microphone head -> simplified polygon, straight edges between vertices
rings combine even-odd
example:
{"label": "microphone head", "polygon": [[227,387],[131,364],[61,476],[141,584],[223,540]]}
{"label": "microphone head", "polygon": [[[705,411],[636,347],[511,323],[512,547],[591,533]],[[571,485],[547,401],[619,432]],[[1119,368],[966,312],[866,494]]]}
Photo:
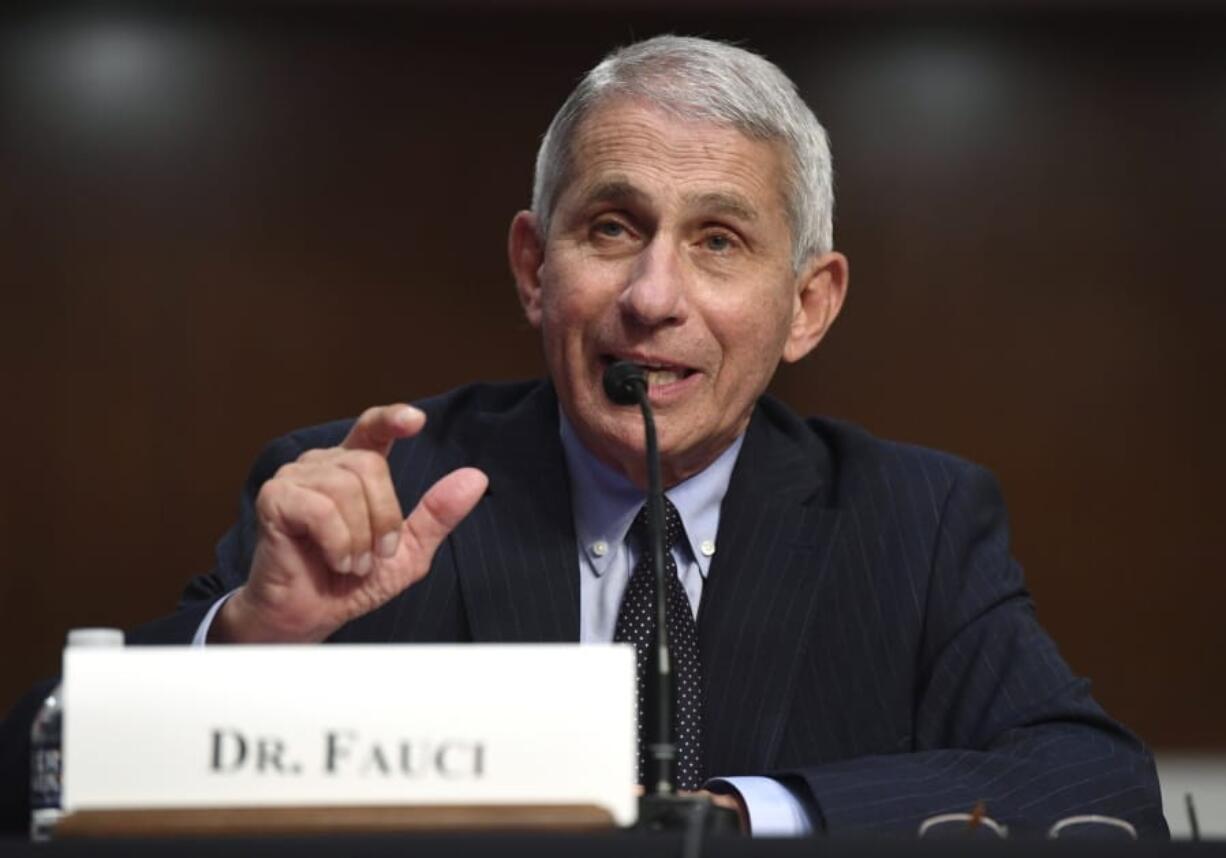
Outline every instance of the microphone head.
{"label": "microphone head", "polygon": [[608,398],[617,405],[636,405],[646,393],[647,384],[645,372],[641,366],[627,361],[617,361],[607,367],[603,375],[603,388]]}

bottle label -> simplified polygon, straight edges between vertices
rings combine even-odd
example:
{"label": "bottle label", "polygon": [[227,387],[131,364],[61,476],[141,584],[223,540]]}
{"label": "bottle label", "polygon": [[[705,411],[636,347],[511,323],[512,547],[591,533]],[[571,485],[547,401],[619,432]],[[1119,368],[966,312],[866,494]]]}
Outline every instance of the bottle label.
{"label": "bottle label", "polygon": [[57,747],[36,747],[31,748],[31,783],[30,800],[32,809],[49,808],[59,808],[61,796],[61,750]]}

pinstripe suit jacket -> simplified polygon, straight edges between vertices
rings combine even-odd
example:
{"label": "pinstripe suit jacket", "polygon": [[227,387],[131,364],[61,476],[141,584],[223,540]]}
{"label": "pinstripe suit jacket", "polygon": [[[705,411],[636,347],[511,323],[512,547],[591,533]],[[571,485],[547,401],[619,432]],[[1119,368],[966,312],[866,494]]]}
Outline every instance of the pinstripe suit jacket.
{"label": "pinstripe suit jacket", "polygon": [[[819,825],[834,833],[869,829],[911,834],[928,815],[968,810],[982,799],[993,817],[1017,831],[1042,829],[1070,813],[1104,813],[1129,819],[1144,833],[1166,835],[1153,763],[1141,743],[1100,709],[1036,621],[1018,565],[1010,558],[1005,514],[995,481],[985,470],[944,454],[880,441],[843,423],[801,419],[767,397],[755,411],[723,505],[716,553],[697,618],[704,671],[707,772],[728,775],[767,774],[783,779],[805,796]],[[411,509],[436,478],[459,465],[477,465],[491,477],[487,495],[440,549],[428,577],[383,607],[341,629],[336,641],[577,641],[579,625],[577,551],[553,388],[539,383],[469,386],[421,404],[430,417],[422,435],[395,445],[388,460],[403,509]],[[189,584],[181,612],[134,633],[135,641],[189,640],[210,602],[243,582],[255,542],[254,498],[261,483],[307,448],[338,444],[350,425],[345,421],[295,432],[272,443],[260,458],[245,489],[240,522],[219,544],[216,569]]]}

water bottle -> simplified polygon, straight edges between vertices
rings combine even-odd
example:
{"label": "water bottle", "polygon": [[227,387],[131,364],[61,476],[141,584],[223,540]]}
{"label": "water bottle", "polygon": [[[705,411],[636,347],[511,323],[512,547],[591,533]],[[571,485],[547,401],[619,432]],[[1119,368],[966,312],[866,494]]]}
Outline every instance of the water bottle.
{"label": "water bottle", "polygon": [[[30,792],[31,819],[30,838],[36,842],[45,842],[52,837],[55,826],[63,815],[61,795],[63,702],[61,685],[57,685],[45,700],[34,720],[31,731],[31,769]],[[122,647],[124,642],[123,632],[117,629],[103,628],[84,628],[69,631],[67,647]]]}

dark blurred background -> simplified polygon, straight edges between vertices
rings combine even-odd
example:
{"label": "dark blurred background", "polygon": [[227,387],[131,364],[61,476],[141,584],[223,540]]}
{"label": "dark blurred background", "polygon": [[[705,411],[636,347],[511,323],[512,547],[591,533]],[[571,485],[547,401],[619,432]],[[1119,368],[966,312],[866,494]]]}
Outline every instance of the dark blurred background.
{"label": "dark blurred background", "polygon": [[41,6],[5,13],[0,45],[0,357],[3,370],[3,504],[0,514],[0,710],[36,678],[56,672],[65,630],[87,624],[130,626],[171,610],[186,578],[209,567],[213,542],[230,523],[245,470],[266,439],[300,425],[355,413],[370,404],[428,395],[470,380],[535,376],[542,366],[534,336],[520,318],[503,251],[509,217],[528,202],[534,149],[552,114],[582,72],[613,46],[664,31],[729,38],[764,53],[791,74],[833,137],[838,189],[836,245],[852,259],[852,291],[843,317],[815,357],[780,374],[774,390],[799,410],[841,416],[890,437],[947,449],[990,466],[1001,478],[1040,617],[1113,713],[1161,748],[1226,749],[1226,665],[1223,407],[1226,199],[1226,19],[1211,8],[1173,4],[761,2],[640,4],[494,2]]}

